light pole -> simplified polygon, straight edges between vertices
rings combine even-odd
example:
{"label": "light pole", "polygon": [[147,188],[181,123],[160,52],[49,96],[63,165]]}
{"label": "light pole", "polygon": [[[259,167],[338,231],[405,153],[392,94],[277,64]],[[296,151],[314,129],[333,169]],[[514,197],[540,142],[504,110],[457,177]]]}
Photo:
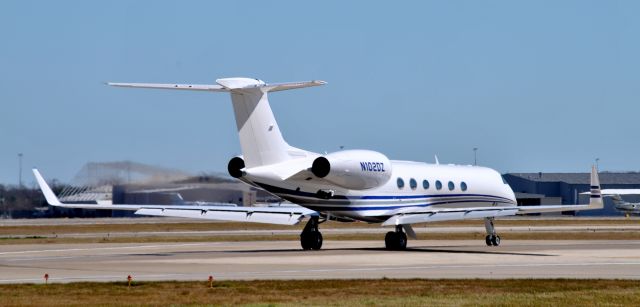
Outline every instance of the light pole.
{"label": "light pole", "polygon": [[474,165],[477,165],[477,152],[478,148],[476,147],[473,148],[474,154]]}
{"label": "light pole", "polygon": [[22,187],[22,163],[23,153],[18,153],[19,163],[19,174],[18,179],[19,187]]}

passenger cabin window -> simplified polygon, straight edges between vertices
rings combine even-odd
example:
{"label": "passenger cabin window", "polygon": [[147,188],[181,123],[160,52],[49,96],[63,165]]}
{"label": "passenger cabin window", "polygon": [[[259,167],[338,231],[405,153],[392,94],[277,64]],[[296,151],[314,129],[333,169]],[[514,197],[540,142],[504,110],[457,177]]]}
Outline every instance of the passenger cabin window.
{"label": "passenger cabin window", "polygon": [[397,185],[399,189],[402,189],[404,186],[404,180],[402,178],[398,177],[397,180]]}
{"label": "passenger cabin window", "polygon": [[417,188],[417,183],[415,179],[413,178],[411,178],[410,181],[410,187],[413,191],[414,190]]}
{"label": "passenger cabin window", "polygon": [[427,180],[423,180],[422,185],[424,190],[425,188],[425,190],[429,189],[429,182]]}
{"label": "passenger cabin window", "polygon": [[439,190],[443,189],[442,188],[442,183],[438,180],[437,179],[435,186],[436,184],[436,189]]}
{"label": "passenger cabin window", "polygon": [[461,182],[460,187],[462,191],[466,191],[467,189],[467,184],[465,182]]}
{"label": "passenger cabin window", "polygon": [[448,184],[448,188],[450,191],[454,190],[455,186],[455,184],[451,181],[449,181]]}

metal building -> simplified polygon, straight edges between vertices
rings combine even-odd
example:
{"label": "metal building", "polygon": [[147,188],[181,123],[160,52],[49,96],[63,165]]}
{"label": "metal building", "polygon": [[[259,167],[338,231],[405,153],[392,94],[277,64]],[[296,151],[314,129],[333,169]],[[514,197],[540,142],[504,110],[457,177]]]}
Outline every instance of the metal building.
{"label": "metal building", "polygon": [[[503,176],[505,180],[511,187],[516,194],[519,205],[562,204],[571,204],[588,203],[588,196],[579,194],[583,192],[588,192],[590,188],[590,173],[540,173],[508,173]],[[636,189],[640,188],[640,172],[600,172],[599,177],[602,189]],[[622,214],[614,209],[610,198],[605,197],[604,209],[600,210],[582,211],[578,213],[581,216],[618,216]],[[632,202],[640,202],[640,196],[630,195],[625,195],[624,200]]]}

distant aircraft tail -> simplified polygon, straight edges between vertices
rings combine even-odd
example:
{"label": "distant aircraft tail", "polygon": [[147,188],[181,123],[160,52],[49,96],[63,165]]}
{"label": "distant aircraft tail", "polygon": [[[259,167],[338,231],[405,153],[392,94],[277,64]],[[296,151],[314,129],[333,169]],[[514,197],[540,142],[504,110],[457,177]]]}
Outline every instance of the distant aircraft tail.
{"label": "distant aircraft tail", "polygon": [[278,91],[323,85],[325,81],[315,81],[269,84],[257,79],[245,78],[226,78],[216,80],[217,85],[177,84],[115,83],[108,83],[109,85],[122,87],[143,88],[185,90],[221,92],[229,92],[231,96],[245,165],[247,168],[277,163],[292,159],[290,152],[298,150],[290,146],[283,138],[268,101],[268,92]]}
{"label": "distant aircraft tail", "polygon": [[184,199],[180,193],[167,193],[170,195],[171,203],[174,205],[184,205],[185,203]]}
{"label": "distant aircraft tail", "polygon": [[590,186],[590,198],[589,207],[593,209],[599,209],[603,208],[603,203],[598,171],[594,164],[591,171]]}

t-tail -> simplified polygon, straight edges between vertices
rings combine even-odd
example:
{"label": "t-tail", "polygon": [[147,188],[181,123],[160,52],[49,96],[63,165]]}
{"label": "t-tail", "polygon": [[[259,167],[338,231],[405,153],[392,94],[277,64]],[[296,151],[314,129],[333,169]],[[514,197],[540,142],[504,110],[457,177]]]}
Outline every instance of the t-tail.
{"label": "t-tail", "polygon": [[184,90],[220,92],[230,92],[245,166],[249,168],[259,166],[273,164],[286,161],[293,158],[292,152],[300,152],[298,148],[291,147],[283,138],[268,101],[268,93],[278,91],[323,85],[325,81],[314,81],[268,84],[258,79],[244,78],[226,78],[216,80],[217,85],[177,84],[118,83],[108,83],[109,85],[123,87]]}

